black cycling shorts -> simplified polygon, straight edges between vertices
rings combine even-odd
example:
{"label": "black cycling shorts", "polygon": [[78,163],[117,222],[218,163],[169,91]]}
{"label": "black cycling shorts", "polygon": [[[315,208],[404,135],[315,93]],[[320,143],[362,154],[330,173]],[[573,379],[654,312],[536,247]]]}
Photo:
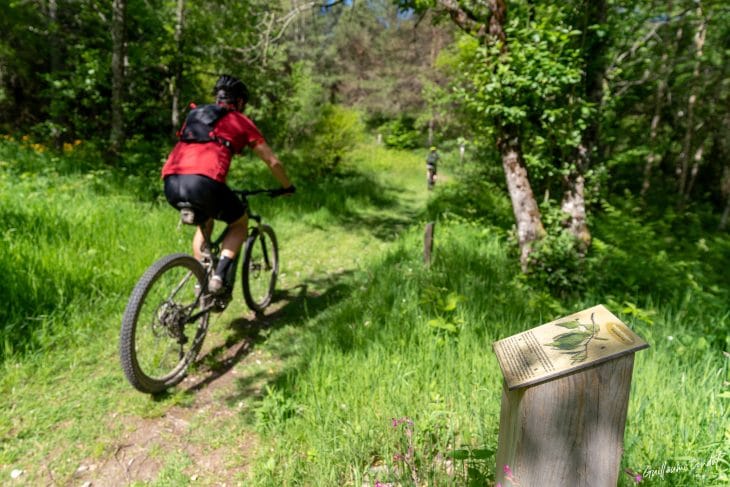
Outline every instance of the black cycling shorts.
{"label": "black cycling shorts", "polygon": [[193,174],[185,174],[181,175],[169,175],[164,178],[164,192],[169,203],[179,210],[178,203],[189,203],[198,212],[203,212],[205,219],[212,218],[223,221],[230,224],[241,218],[246,212],[246,204],[225,184],[214,180],[206,176]]}

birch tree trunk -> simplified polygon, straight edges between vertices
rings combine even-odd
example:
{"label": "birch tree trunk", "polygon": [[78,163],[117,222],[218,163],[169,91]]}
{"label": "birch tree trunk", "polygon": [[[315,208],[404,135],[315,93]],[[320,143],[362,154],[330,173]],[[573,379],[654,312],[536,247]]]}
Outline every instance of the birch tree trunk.
{"label": "birch tree trunk", "polygon": [[173,136],[179,128],[181,120],[180,113],[180,105],[181,89],[183,74],[183,34],[185,18],[185,0],[177,0],[176,13],[176,19],[174,35],[175,47],[175,53],[171,83],[171,94],[172,98],[171,115],[171,123]]}
{"label": "birch tree trunk", "polygon": [[528,176],[527,168],[525,164],[517,128],[513,126],[506,126],[501,128],[497,141],[498,148],[500,152],[508,189],[515,217],[520,254],[520,261],[523,272],[527,272],[529,265],[529,256],[534,242],[542,238],[545,234],[538,205],[531,187]]}
{"label": "birch tree trunk", "polygon": [[[666,87],[667,83],[663,76],[658,82],[654,110],[651,122],[649,146],[650,150],[647,156],[646,161],[640,196],[642,200],[646,197],[651,184],[651,174],[654,168],[661,160],[661,156],[658,154],[657,147],[658,130],[661,119],[661,112],[663,107]],[[668,56],[665,52],[661,57],[660,70],[667,64]]]}
{"label": "birch tree trunk", "polygon": [[110,149],[113,156],[118,155],[121,151],[124,141],[124,117],[123,108],[125,81],[125,57],[126,52],[125,45],[126,38],[125,34],[126,28],[126,0],[112,0],[112,23],[111,27],[112,45],[112,81],[111,118]]}
{"label": "birch tree trunk", "polygon": [[[538,205],[531,187],[525,162],[518,127],[498,123],[497,130],[497,144],[501,157],[516,223],[518,242],[520,250],[520,262],[522,271],[527,272],[529,265],[529,257],[534,243],[542,238],[545,234]],[[499,43],[502,53],[508,53],[508,44],[505,29],[507,18],[507,8],[505,0],[488,0],[487,3],[491,11],[491,15],[489,19],[488,31],[493,40]]]}
{"label": "birch tree trunk", "polygon": [[[659,127],[661,122],[661,116],[668,90],[669,75],[673,72],[676,61],[678,47],[683,35],[683,28],[679,26],[674,36],[674,41],[671,48],[671,59],[668,52],[663,53],[659,65],[659,79],[657,85],[657,89],[654,110],[650,128],[649,154],[647,155],[640,197],[644,200],[651,185],[651,177],[654,167],[658,166],[661,162],[661,156],[658,152],[657,143]],[[673,2],[669,1],[667,10],[671,16],[673,8]]]}
{"label": "birch tree trunk", "polygon": [[[543,237],[545,233],[536,199],[532,190],[523,154],[518,127],[497,121],[495,129],[497,145],[499,150],[515,218],[520,254],[520,261],[523,272],[527,272],[529,265],[529,255],[535,242]],[[508,43],[505,31],[507,16],[506,0],[487,0],[486,2],[491,14],[486,24],[476,20],[460,7],[457,0],[438,0],[438,4],[444,9],[461,29],[483,39],[487,38],[498,45],[502,54],[508,53]]]}
{"label": "birch tree trunk", "polygon": [[592,237],[587,222],[587,215],[585,201],[585,177],[583,173],[577,171],[566,178],[566,187],[561,203],[561,210],[566,214],[567,218],[564,224],[567,229],[577,239],[579,253],[582,255],[586,252],[591,243]]}
{"label": "birch tree trunk", "polygon": [[564,227],[575,237],[580,255],[584,254],[590,245],[591,237],[587,222],[587,214],[585,200],[585,173],[591,166],[593,155],[599,143],[599,127],[600,113],[603,95],[603,80],[605,76],[606,64],[604,55],[605,43],[593,26],[604,24],[606,19],[606,0],[586,0],[584,7],[585,13],[584,40],[585,45],[584,52],[585,77],[584,82],[585,97],[596,109],[582,133],[582,141],[575,153],[570,165],[571,169],[564,181],[565,188],[561,203],[561,208],[565,215]]}

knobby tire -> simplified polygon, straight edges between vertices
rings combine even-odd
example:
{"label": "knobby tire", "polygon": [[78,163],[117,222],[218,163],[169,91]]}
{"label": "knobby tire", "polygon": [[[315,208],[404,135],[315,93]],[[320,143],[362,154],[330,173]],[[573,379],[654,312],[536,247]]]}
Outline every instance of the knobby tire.
{"label": "knobby tire", "polygon": [[179,383],[185,376],[190,365],[195,359],[200,349],[208,327],[209,312],[201,312],[201,291],[206,289],[206,270],[194,257],[184,254],[173,254],[162,258],[147,269],[134,288],[123,316],[119,348],[122,367],[126,377],[133,387],[144,393],[158,393]]}
{"label": "knobby tire", "polygon": [[244,299],[249,308],[257,313],[262,312],[271,302],[273,296],[279,269],[278,246],[275,234],[272,228],[266,224],[253,229],[245,244],[244,257],[242,267],[242,287]]}

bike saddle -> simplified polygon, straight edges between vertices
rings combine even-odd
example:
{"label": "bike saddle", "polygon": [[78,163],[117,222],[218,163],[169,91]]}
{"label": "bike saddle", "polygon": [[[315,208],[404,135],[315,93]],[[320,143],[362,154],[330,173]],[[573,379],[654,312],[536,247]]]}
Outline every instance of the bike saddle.
{"label": "bike saddle", "polygon": [[192,225],[197,225],[205,221],[205,217],[200,209],[194,207],[191,203],[185,202],[180,202],[175,205],[180,211],[180,219],[183,224]]}

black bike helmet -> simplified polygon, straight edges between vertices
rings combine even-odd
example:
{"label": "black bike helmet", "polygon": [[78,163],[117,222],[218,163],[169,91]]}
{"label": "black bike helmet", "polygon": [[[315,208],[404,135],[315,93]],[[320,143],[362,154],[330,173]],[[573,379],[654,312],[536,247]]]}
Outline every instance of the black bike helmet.
{"label": "black bike helmet", "polygon": [[221,75],[214,88],[213,93],[216,97],[216,103],[227,103],[234,104],[239,100],[243,100],[244,103],[247,103],[249,98],[249,93],[245,84],[240,80],[229,75]]}

